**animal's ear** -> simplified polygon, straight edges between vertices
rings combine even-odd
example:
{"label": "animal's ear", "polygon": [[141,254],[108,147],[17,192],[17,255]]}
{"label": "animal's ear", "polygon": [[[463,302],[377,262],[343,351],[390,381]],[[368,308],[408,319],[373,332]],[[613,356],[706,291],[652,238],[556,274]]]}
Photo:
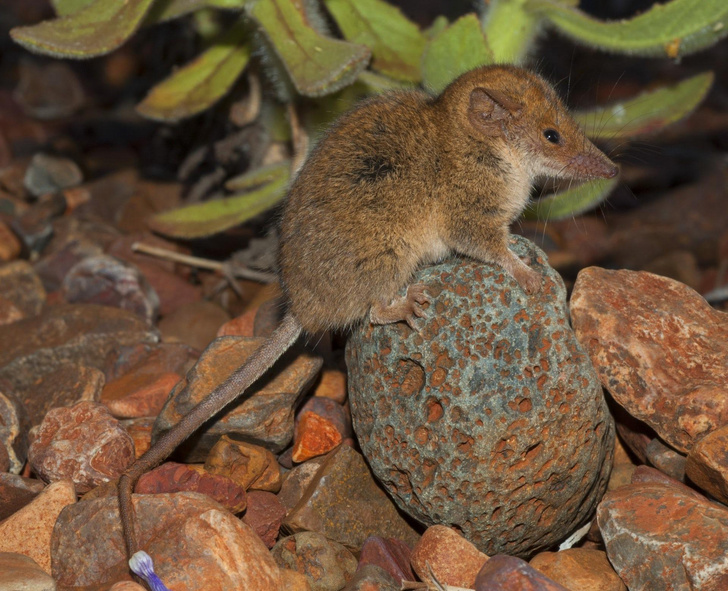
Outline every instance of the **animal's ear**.
{"label": "animal's ear", "polygon": [[471,92],[468,110],[468,116],[471,123],[484,134],[492,136],[502,135],[502,124],[511,119],[517,119],[522,115],[523,105],[515,99],[500,91],[478,87]]}

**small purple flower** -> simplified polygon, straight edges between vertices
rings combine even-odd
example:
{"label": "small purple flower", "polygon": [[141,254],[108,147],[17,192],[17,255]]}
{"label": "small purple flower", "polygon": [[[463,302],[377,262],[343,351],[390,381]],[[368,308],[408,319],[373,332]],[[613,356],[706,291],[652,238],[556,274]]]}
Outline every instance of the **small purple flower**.
{"label": "small purple flower", "polygon": [[135,574],[145,580],[152,591],[170,591],[164,584],[159,577],[155,574],[151,557],[145,551],[137,551],[129,560],[129,567]]}

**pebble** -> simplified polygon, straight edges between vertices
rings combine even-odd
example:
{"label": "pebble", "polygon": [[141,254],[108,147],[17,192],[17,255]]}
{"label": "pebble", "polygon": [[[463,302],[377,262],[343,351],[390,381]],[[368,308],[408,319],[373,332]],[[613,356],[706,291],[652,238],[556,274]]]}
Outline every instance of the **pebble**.
{"label": "pebble", "polygon": [[122,420],[121,424],[127,432],[133,439],[136,459],[140,457],[151,447],[151,440],[153,425],[156,417],[142,417],[142,418]]}
{"label": "pebble", "polygon": [[412,567],[422,581],[433,583],[430,571],[441,584],[457,587],[473,588],[477,575],[488,559],[487,555],[479,551],[474,545],[452,529],[443,525],[435,525],[428,528],[413,549],[411,560]]}
{"label": "pebble", "polygon": [[292,532],[317,531],[330,539],[351,548],[360,548],[367,537],[372,535],[397,538],[409,545],[414,545],[419,536],[409,523],[401,516],[393,503],[375,480],[363,457],[349,446],[342,445],[326,456],[324,462],[311,480],[300,501],[289,513],[283,525]]}
{"label": "pebble", "polygon": [[596,549],[576,548],[572,548],[556,552],[543,552],[531,559],[530,565],[534,568],[571,591],[627,591],[627,588],[612,567],[605,552]]}
{"label": "pebble", "polygon": [[25,555],[8,552],[0,552],[0,591],[56,591],[56,584],[52,577],[48,574],[33,560]]}
{"label": "pebble", "polygon": [[602,382],[617,402],[636,418],[648,424],[667,443],[679,451],[687,453],[698,439],[728,422],[728,399],[725,395],[725,385],[728,381],[728,315],[711,308],[701,296],[688,287],[673,280],[648,273],[625,270],[609,270],[593,267],[580,271],[571,300],[572,321],[579,340],[587,349]]}
{"label": "pebble", "polygon": [[0,326],[13,323],[24,318],[25,316],[22,311],[9,300],[1,296],[0,297]]}
{"label": "pebble", "polygon": [[374,564],[367,564],[358,568],[356,572],[343,589],[343,591],[400,591],[401,587],[392,576],[391,574],[384,569]]}
{"label": "pebble", "polygon": [[35,263],[34,268],[40,277],[44,287],[49,292],[59,291],[68,272],[77,264],[87,258],[104,254],[101,246],[84,237],[79,237],[65,242],[59,240],[57,245],[52,243],[44,250],[42,258]]}
{"label": "pebble", "polygon": [[83,87],[70,64],[62,61],[54,61],[39,64],[32,61],[21,61],[19,71],[19,80],[13,95],[25,112],[32,117],[44,120],[51,120],[69,116],[79,109],[85,101],[85,95]]}
{"label": "pebble", "polygon": [[272,557],[280,567],[294,570],[303,574],[308,580],[312,591],[340,591],[352,577],[357,568],[357,560],[343,545],[328,539],[322,534],[314,532],[301,532],[282,539],[278,541],[271,551]]}
{"label": "pebble", "polygon": [[63,508],[76,502],[76,495],[73,483],[68,480],[62,480],[51,484],[42,491],[28,504],[7,518],[0,522],[0,552],[12,552],[25,555],[34,560],[46,573],[51,574],[51,564],[50,545],[52,532],[57,519]]}
{"label": "pebble", "polygon": [[343,440],[340,432],[330,420],[311,411],[303,411],[299,415],[295,430],[292,460],[297,463],[326,454],[339,445]]}
{"label": "pebble", "polygon": [[331,399],[341,404],[345,402],[347,395],[347,381],[346,372],[337,369],[325,368],[321,373],[320,379],[314,390],[314,397]]}
{"label": "pebble", "polygon": [[24,318],[35,316],[40,313],[46,300],[46,292],[39,277],[31,265],[26,261],[15,261],[10,263],[0,264],[0,296],[13,304],[22,314]]}
{"label": "pebble", "polygon": [[724,504],[728,504],[728,425],[719,428],[697,441],[688,455],[685,470],[689,479],[702,489]]}
{"label": "pebble", "polygon": [[264,491],[277,492],[281,489],[282,478],[279,466],[273,453],[263,447],[232,439],[224,434],[212,448],[205,462],[205,469],[212,474],[218,474],[226,476],[236,482],[246,490],[250,489]]}
{"label": "pebble", "polygon": [[117,353],[105,369],[109,382],[131,374],[148,374],[175,373],[183,375],[192,367],[199,356],[199,351],[181,343],[141,343],[118,348]]}
{"label": "pebble", "polygon": [[318,472],[327,460],[327,456],[321,456],[310,460],[293,467],[290,471],[286,473],[285,478],[282,483],[278,497],[281,502],[288,511],[294,508],[301,499]]}
{"label": "pebble", "polygon": [[25,188],[34,196],[39,197],[47,193],[54,193],[80,184],[83,180],[83,175],[77,164],[68,158],[60,157],[42,153],[36,153],[32,158],[26,171],[24,179]]}
{"label": "pebble", "polygon": [[567,588],[553,581],[532,567],[522,559],[513,556],[497,555],[492,557],[485,563],[475,579],[474,591],[569,591]]}
{"label": "pebble", "polygon": [[17,259],[21,252],[22,246],[20,241],[10,228],[4,221],[0,220],[0,262],[6,263]]}
{"label": "pebble", "polygon": [[139,494],[154,494],[180,492],[196,492],[205,494],[219,503],[233,513],[238,513],[244,510],[247,504],[245,489],[228,477],[207,473],[201,465],[188,465],[171,462],[166,462],[160,466],[142,475],[135,487],[135,492]]}
{"label": "pebble", "polygon": [[175,341],[184,343],[198,350],[204,350],[216,337],[219,327],[229,320],[229,315],[218,304],[206,300],[202,300],[181,305],[169,313],[158,323],[158,327],[163,336],[165,341],[171,342]]}
{"label": "pebble", "polygon": [[445,523],[455,526],[485,554],[528,555],[561,542],[592,514],[606,487],[612,462],[614,427],[595,371],[571,329],[566,304],[566,291],[560,276],[546,264],[545,255],[531,243],[517,236],[512,248],[516,254],[536,262],[530,265],[544,277],[541,292],[529,297],[501,267],[457,258],[420,270],[412,281],[427,286],[431,301],[415,332],[404,323],[381,326],[362,325],[349,339],[346,350],[349,375],[349,396],[354,428],[363,452],[373,471],[403,511],[425,525]]}
{"label": "pebble", "polygon": [[[281,589],[281,572],[268,550],[251,528],[207,496],[196,493],[182,492],[167,494],[133,496],[140,546],[153,558],[155,572],[168,588],[178,591],[199,591],[203,589],[227,589],[274,590]],[[70,587],[84,587],[130,579],[120,522],[117,497],[113,496],[81,501],[62,511],[53,533],[52,543],[53,575],[59,585]]]}
{"label": "pebble", "polygon": [[108,407],[114,417],[121,418],[135,418],[157,416],[163,407],[170,393],[174,387],[183,377],[173,372],[158,373],[130,372],[119,378],[106,384],[101,394],[100,401]]}
{"label": "pebble", "polygon": [[0,504],[0,522],[31,502],[45,487],[45,483],[39,480],[27,478],[19,475],[6,472],[0,472],[0,498],[2,501]]}
{"label": "pebble", "polygon": [[49,411],[34,435],[29,452],[30,463],[37,474],[44,480],[51,482],[67,478],[73,481],[79,494],[83,494],[96,486],[121,475],[135,459],[133,440],[103,404],[83,400],[71,407],[56,408]]}
{"label": "pebble", "polygon": [[645,449],[645,455],[649,463],[672,478],[683,482],[685,478],[686,456],[678,452],[666,445],[658,438],[653,438]]}
{"label": "pebble", "polygon": [[724,559],[728,550],[728,508],[710,501],[679,483],[667,483],[652,480],[622,487],[607,493],[598,508],[597,518],[610,562],[630,590],[669,591],[684,590],[718,591],[728,588],[728,565]]}
{"label": "pebble", "polygon": [[151,323],[158,317],[160,304],[159,297],[136,266],[108,255],[86,257],[70,269],[63,280],[62,287],[63,297],[70,303],[89,303],[116,307],[133,312]]}
{"label": "pebble", "polygon": [[6,470],[16,474],[21,471],[28,456],[28,434],[30,423],[24,407],[7,382],[0,379],[0,449],[3,449],[0,459]]}
{"label": "pebble", "polygon": [[272,548],[278,537],[281,525],[286,516],[286,509],[278,499],[276,495],[270,492],[257,490],[247,492],[247,507],[243,519],[244,522],[251,526],[268,548]]}
{"label": "pebble", "polygon": [[[239,401],[232,404],[209,427],[186,442],[184,446],[184,460],[190,462],[204,462],[213,445],[226,433],[236,439],[254,441],[276,453],[286,448],[293,436],[293,408],[302,392],[306,391],[317,375],[322,363],[321,359],[294,347],[287,352],[274,366],[269,379],[260,381],[246,392]],[[203,353],[196,365],[176,387],[157,419],[154,429],[154,438],[158,437],[178,422],[185,413],[224,380],[252,354],[264,342],[261,338],[222,337],[215,340]]]}
{"label": "pebble", "polygon": [[103,370],[108,356],[119,347],[142,342],[157,342],[158,333],[139,317],[131,312],[105,306],[63,304],[46,308],[38,315],[3,327],[3,337],[0,341],[0,377],[8,380],[14,388],[21,389],[32,386],[41,377],[70,362]]}
{"label": "pebble", "polygon": [[404,581],[413,581],[415,577],[411,565],[412,550],[403,542],[394,538],[384,538],[377,536],[370,536],[364,542],[360,551],[357,572],[360,572],[368,566],[375,566],[384,571],[391,577],[393,582],[399,585]]}
{"label": "pebble", "polygon": [[116,583],[110,587],[109,591],[147,591],[146,588],[134,582],[130,581],[122,581]]}

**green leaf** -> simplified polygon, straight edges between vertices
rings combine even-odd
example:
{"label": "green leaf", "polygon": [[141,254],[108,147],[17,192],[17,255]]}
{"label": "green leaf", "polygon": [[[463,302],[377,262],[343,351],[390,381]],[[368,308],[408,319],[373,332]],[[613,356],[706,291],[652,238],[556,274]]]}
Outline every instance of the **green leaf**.
{"label": "green leaf", "polygon": [[310,26],[296,4],[291,0],[259,0],[250,8],[250,13],[262,27],[285,67],[299,93],[308,96],[317,97],[332,93],[354,82],[362,70],[367,66],[371,53],[367,47],[335,39],[321,35]]}
{"label": "green leaf", "polygon": [[251,190],[262,185],[274,182],[282,178],[286,178],[290,169],[290,160],[285,160],[280,162],[261,167],[228,180],[225,184],[225,188],[231,191],[244,191]]}
{"label": "green leaf", "polygon": [[619,182],[619,177],[612,179],[601,179],[587,182],[583,184],[569,189],[531,202],[523,214],[526,219],[557,220],[574,216],[594,208],[606,199],[608,195]]}
{"label": "green leaf", "polygon": [[376,94],[392,90],[410,89],[415,86],[411,83],[405,82],[393,79],[373,72],[369,70],[363,70],[358,77],[358,82],[362,84],[367,90],[367,94]]}
{"label": "green leaf", "polygon": [[152,230],[171,237],[189,239],[205,237],[219,233],[246,221],[270,208],[280,201],[285,194],[288,181],[288,168],[281,168],[277,177],[272,181],[256,190],[242,194],[192,205],[155,215],[147,221]]}
{"label": "green leaf", "polygon": [[555,0],[528,0],[527,7],[541,15],[559,31],[574,39],[603,50],[649,57],[661,57],[678,58],[712,45],[728,34],[728,2],[724,0],[673,0],[665,4],[656,4],[644,13],[628,20],[604,22],[591,17],[577,9],[565,6]]}
{"label": "green leaf", "polygon": [[382,0],[324,0],[324,4],[332,15],[344,36],[349,41],[365,45],[371,49],[373,69],[397,79],[414,82],[420,81],[420,61],[426,40],[418,26],[403,15],[400,9]]}
{"label": "green leaf", "polygon": [[429,27],[423,31],[423,34],[428,41],[436,36],[449,26],[449,22],[447,18],[443,15],[437,16]]}
{"label": "green leaf", "polygon": [[81,10],[91,4],[95,0],[52,0],[52,4],[57,16],[65,16]]}
{"label": "green leaf", "polygon": [[526,9],[524,5],[527,0],[489,0],[488,5],[482,16],[482,27],[495,63],[505,63],[520,64],[525,61],[535,42],[540,26],[540,20],[534,12]]}
{"label": "green leaf", "polygon": [[493,63],[493,57],[482,31],[479,20],[475,14],[469,14],[460,18],[433,38],[427,45],[422,59],[423,82],[424,86],[434,92],[439,93],[453,80],[463,73],[479,66]]}
{"label": "green leaf", "polygon": [[235,10],[241,11],[249,0],[156,0],[154,6],[150,11],[147,17],[145,24],[160,22],[174,19],[205,8],[213,8]]}
{"label": "green leaf", "polygon": [[57,57],[86,58],[106,54],[122,45],[138,28],[154,0],[96,0],[81,10],[56,19],[48,20],[32,26],[13,28],[10,33],[15,41],[30,51],[47,54]]}
{"label": "green leaf", "polygon": [[714,80],[712,71],[694,76],[674,85],[644,93],[633,99],[604,106],[592,110],[575,112],[574,117],[590,137],[611,139],[632,137],[656,131],[683,118],[693,111],[707,94]]}
{"label": "green leaf", "polygon": [[247,28],[241,20],[217,40],[217,42],[195,59],[155,86],[137,107],[138,112],[148,118],[165,121],[176,121],[196,114],[208,108],[226,94],[248,63],[251,53],[249,46],[243,42],[247,33]]}

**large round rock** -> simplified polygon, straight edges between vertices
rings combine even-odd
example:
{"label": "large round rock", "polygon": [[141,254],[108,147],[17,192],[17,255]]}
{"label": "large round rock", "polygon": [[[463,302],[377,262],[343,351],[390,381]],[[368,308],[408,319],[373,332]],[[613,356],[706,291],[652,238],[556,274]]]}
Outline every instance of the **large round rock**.
{"label": "large round rock", "polygon": [[570,534],[591,516],[606,487],[612,460],[614,429],[596,374],[569,325],[564,285],[557,273],[545,264],[545,254],[521,237],[512,248],[518,255],[531,257],[531,266],[545,275],[540,294],[529,296],[500,267],[466,260],[452,260],[421,270],[413,281],[425,284],[432,299],[425,318],[417,321],[417,332],[403,323],[387,326],[362,326],[350,339],[347,349],[350,395],[355,431],[374,472],[404,511],[425,524],[454,525],[484,553],[527,555],[556,544]]}

